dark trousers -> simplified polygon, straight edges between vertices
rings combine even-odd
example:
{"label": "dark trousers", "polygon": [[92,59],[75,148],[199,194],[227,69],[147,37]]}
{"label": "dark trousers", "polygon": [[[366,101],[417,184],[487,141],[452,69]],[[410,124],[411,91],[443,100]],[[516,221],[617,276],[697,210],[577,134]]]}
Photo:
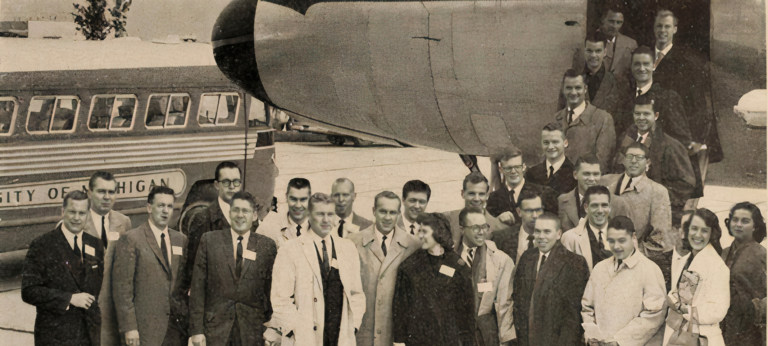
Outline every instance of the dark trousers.
{"label": "dark trousers", "polygon": [[325,307],[325,320],[323,338],[323,346],[337,346],[340,332],[344,294],[343,289],[343,285],[340,278],[338,269],[332,267],[323,282]]}
{"label": "dark trousers", "polygon": [[240,331],[239,324],[236,315],[235,319],[227,344],[227,346],[242,346],[241,336]]}
{"label": "dark trousers", "polygon": [[186,331],[174,317],[172,313],[169,319],[168,327],[163,341],[162,346],[188,346],[188,336]]}

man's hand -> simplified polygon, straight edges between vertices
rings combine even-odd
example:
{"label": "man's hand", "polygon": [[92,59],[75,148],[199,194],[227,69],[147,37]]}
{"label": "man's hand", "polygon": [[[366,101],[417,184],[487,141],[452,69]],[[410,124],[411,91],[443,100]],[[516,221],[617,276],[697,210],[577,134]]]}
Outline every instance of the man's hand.
{"label": "man's hand", "polygon": [[279,346],[281,343],[281,335],[273,328],[267,328],[264,333],[263,335],[265,342],[265,346]]}
{"label": "man's hand", "polygon": [[501,222],[511,226],[516,221],[514,215],[511,211],[506,211],[498,216],[498,220]]}
{"label": "man's hand", "polygon": [[139,334],[138,330],[133,330],[125,333],[125,341],[127,346],[139,346],[140,344],[139,338]]}
{"label": "man's hand", "polygon": [[85,309],[89,309],[92,304],[95,300],[95,297],[87,293],[83,292],[81,293],[77,293],[72,295],[70,302],[70,304],[76,307]]}
{"label": "man's hand", "polygon": [[206,346],[206,340],[204,334],[196,334],[198,335],[193,335],[190,339],[193,345],[194,346]]}

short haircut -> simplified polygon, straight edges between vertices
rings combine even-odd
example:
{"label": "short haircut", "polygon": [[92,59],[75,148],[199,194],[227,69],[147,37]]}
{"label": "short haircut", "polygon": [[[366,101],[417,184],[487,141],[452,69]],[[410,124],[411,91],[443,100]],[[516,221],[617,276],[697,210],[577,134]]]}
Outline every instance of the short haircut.
{"label": "short haircut", "polygon": [[325,204],[331,204],[333,203],[329,195],[322,193],[319,192],[314,194],[310,196],[308,204],[308,209],[310,212],[313,210],[313,206],[320,203]]}
{"label": "short haircut", "polygon": [[608,224],[608,228],[613,228],[619,230],[624,230],[630,235],[635,234],[635,228],[634,224],[631,219],[625,216],[617,216],[612,218]]}
{"label": "short haircut", "polygon": [[241,190],[233,195],[230,204],[233,205],[235,200],[244,200],[248,202],[251,206],[251,207],[254,211],[258,210],[258,204],[254,196],[248,192],[244,191]]}
{"label": "short haircut", "polygon": [[655,113],[656,110],[655,101],[650,95],[646,94],[635,97],[633,104],[634,106],[641,105],[651,105]]}
{"label": "short haircut", "polygon": [[215,181],[219,181],[220,176],[220,172],[222,169],[235,168],[236,168],[241,176],[242,176],[242,172],[240,168],[233,162],[229,161],[226,161],[222,162],[218,165],[217,166],[215,170]]}
{"label": "short haircut", "polygon": [[169,195],[173,197],[175,202],[175,193],[173,189],[169,187],[160,185],[161,186],[153,186],[150,190],[147,201],[148,201],[148,204],[152,204],[154,202],[155,196],[155,195],[160,194],[164,194]]}
{"label": "short haircut", "polygon": [[604,8],[603,14],[601,17],[601,21],[606,19],[609,12],[624,14],[626,10],[621,1],[615,1],[613,2],[609,2]]}
{"label": "short haircut", "polygon": [[459,218],[459,223],[462,227],[466,225],[466,218],[468,214],[479,214],[484,216],[485,214],[484,210],[480,208],[476,207],[466,207],[460,211]]}
{"label": "short haircut", "polygon": [[409,193],[414,192],[421,192],[426,193],[427,197],[427,201],[429,201],[431,194],[431,189],[429,185],[420,180],[412,180],[405,183],[402,190],[402,196],[403,200],[407,199]]}
{"label": "short haircut", "polygon": [[63,207],[66,209],[69,200],[74,200],[81,201],[86,200],[88,203],[88,207],[90,210],[90,199],[88,199],[88,197],[86,193],[80,190],[75,190],[68,193],[64,196],[63,203]]}
{"label": "short haircut", "polygon": [[551,132],[556,131],[560,131],[561,133],[562,138],[565,139],[565,132],[561,124],[557,122],[553,122],[549,123],[543,127],[542,131],[547,131]]}
{"label": "short haircut", "polygon": [[582,84],[586,85],[586,82],[581,74],[577,72],[573,69],[569,69],[564,73],[561,85],[562,87],[566,78],[581,78],[582,82]]}
{"label": "short haircut", "polygon": [[640,46],[633,51],[631,61],[635,60],[634,59],[634,56],[638,55],[645,54],[650,56],[652,60],[655,60],[655,51],[652,49],[646,46]]}
{"label": "short haircut", "polygon": [[375,196],[374,201],[374,209],[378,207],[378,202],[380,198],[384,198],[393,199],[397,200],[399,204],[398,210],[399,210],[402,203],[399,197],[394,193],[390,191],[382,191]]}
{"label": "short haircut", "polygon": [[354,192],[355,188],[354,184],[350,179],[346,178],[337,178],[332,185],[332,189],[334,188],[339,184],[345,183],[349,183],[352,187],[352,192]]}
{"label": "short haircut", "polygon": [[608,197],[609,203],[611,199],[611,194],[608,188],[604,186],[600,185],[596,185],[590,187],[585,191],[582,203],[587,204],[587,206],[590,201],[590,197],[594,195],[607,195]]}
{"label": "short haircut", "polygon": [[[710,210],[704,208],[700,208],[695,210],[692,217],[682,225],[684,232],[684,239],[688,239],[691,224],[694,217],[700,217],[705,223],[705,225],[711,229],[709,242],[720,256],[723,250],[720,241],[722,231],[719,225],[720,225],[718,217]],[[687,247],[688,251],[692,249],[689,242],[683,242],[684,247]]]}
{"label": "short haircut", "polygon": [[480,172],[478,170],[467,175],[463,181],[463,190],[467,191],[466,190],[469,183],[475,184],[484,183],[486,184],[486,191],[488,191],[490,187],[487,178]]}
{"label": "short haircut", "polygon": [[752,219],[754,224],[753,239],[759,243],[765,239],[766,235],[766,223],[759,208],[754,204],[746,201],[738,203],[731,208],[728,218],[725,223],[728,229],[730,235],[733,235],[730,229],[730,223],[733,217],[734,212],[738,210],[746,210],[750,212],[752,216]]}
{"label": "short haircut", "polygon": [[94,187],[95,184],[97,179],[101,179],[107,181],[114,181],[116,186],[117,185],[116,180],[112,173],[103,171],[96,171],[91,177],[89,181],[89,190],[93,191]]}
{"label": "short haircut", "polygon": [[502,149],[498,152],[497,157],[498,161],[507,161],[513,158],[520,157],[524,154],[523,153],[518,147],[513,146]]}
{"label": "short haircut", "polygon": [[522,203],[526,200],[531,200],[537,198],[539,198],[542,202],[542,206],[543,204],[543,200],[539,194],[532,190],[527,190],[523,189],[518,197],[518,201],[517,206],[522,209]]}
{"label": "short haircut", "polygon": [[622,150],[622,154],[626,155],[627,151],[630,149],[640,149],[643,151],[643,155],[648,156],[649,150],[644,144],[634,141],[633,142],[623,149]]}
{"label": "short haircut", "polygon": [[560,218],[556,215],[556,214],[549,211],[545,211],[537,218],[537,222],[539,220],[544,220],[555,221],[556,225],[556,229],[562,231],[562,227]]}
{"label": "short haircut", "polygon": [[598,43],[603,43],[604,48],[607,47],[608,38],[602,33],[598,31],[586,36],[585,41],[585,47],[587,42]]}
{"label": "short haircut", "polygon": [[311,187],[310,183],[307,179],[303,178],[294,178],[289,181],[286,192],[286,194],[290,191],[291,187],[298,190],[306,188],[308,188],[311,196]]}
{"label": "short haircut", "polygon": [[670,15],[673,19],[675,27],[676,26],[678,25],[678,19],[674,14],[672,11],[666,9],[662,9],[657,12],[655,19],[656,20],[660,18],[670,17]]}
{"label": "short haircut", "polygon": [[438,244],[442,246],[445,251],[452,251],[453,249],[454,243],[452,238],[450,222],[444,214],[440,213],[421,213],[415,221],[423,227],[430,227],[433,231],[432,236]]}
{"label": "short haircut", "polygon": [[600,164],[600,162],[596,155],[591,153],[587,153],[580,156],[577,160],[574,166],[576,171],[578,172],[580,168],[581,164]]}

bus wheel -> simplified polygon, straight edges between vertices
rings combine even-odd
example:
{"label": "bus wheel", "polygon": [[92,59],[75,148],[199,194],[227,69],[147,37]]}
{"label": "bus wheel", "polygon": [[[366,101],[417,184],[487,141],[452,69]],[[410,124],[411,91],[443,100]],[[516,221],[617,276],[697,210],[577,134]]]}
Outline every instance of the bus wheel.
{"label": "bus wheel", "polygon": [[342,136],[328,135],[327,137],[330,143],[337,146],[341,146],[344,145],[345,141],[345,138]]}
{"label": "bus wheel", "polygon": [[364,140],[357,138],[352,138],[352,140],[354,144],[354,146],[359,147],[363,147],[372,145],[374,143],[371,141]]}

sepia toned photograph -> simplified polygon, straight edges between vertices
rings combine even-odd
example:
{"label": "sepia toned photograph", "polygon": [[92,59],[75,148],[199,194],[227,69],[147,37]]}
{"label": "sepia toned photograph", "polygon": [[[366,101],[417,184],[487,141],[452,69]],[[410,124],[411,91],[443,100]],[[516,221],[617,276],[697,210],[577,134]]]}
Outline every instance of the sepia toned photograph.
{"label": "sepia toned photograph", "polygon": [[766,0],[88,0],[0,0],[0,346],[766,346],[768,172],[767,131]]}

